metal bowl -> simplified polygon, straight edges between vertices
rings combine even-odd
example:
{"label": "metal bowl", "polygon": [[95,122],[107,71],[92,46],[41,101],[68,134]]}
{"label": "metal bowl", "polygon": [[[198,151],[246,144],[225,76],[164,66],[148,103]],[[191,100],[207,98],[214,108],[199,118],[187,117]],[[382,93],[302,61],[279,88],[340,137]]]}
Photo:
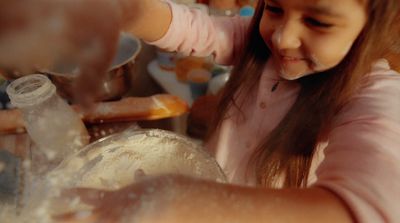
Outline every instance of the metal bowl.
{"label": "metal bowl", "polygon": [[[130,77],[133,70],[135,60],[140,52],[142,47],[139,39],[130,35],[122,33],[120,37],[117,52],[115,56],[106,78],[102,85],[101,94],[94,101],[103,101],[116,99],[120,98],[129,89]],[[73,85],[76,75],[73,74],[75,69],[71,69],[66,72],[64,68],[57,69],[50,71],[42,71],[42,73],[49,75],[51,79],[56,86],[59,94],[63,97],[69,100],[73,98]]]}

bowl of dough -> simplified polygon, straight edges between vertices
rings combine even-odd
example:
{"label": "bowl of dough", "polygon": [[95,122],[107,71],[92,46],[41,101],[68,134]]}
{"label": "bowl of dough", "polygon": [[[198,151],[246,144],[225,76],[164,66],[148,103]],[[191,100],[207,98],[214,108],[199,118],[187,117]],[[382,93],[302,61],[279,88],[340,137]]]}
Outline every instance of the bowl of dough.
{"label": "bowl of dough", "polygon": [[168,131],[156,129],[140,129],[138,130],[130,130],[103,138],[87,146],[82,150],[63,161],[58,168],[53,171],[51,175],[62,176],[64,186],[69,187],[86,187],[102,189],[117,189],[135,183],[135,174],[139,171],[141,175],[152,176],[167,174],[177,174],[219,182],[226,182],[226,177],[214,158],[209,155],[200,144],[185,136]]}
{"label": "bowl of dough", "polygon": [[[91,211],[91,206],[75,199],[71,201],[57,198],[64,189],[78,187],[111,190],[118,189],[143,179],[143,174],[149,177],[166,174],[178,174],[222,183],[226,183],[226,177],[214,158],[205,151],[201,144],[185,136],[168,131],[155,129],[128,129],[123,132],[114,134],[98,140],[88,145],[81,150],[69,156],[54,169],[42,177],[35,177],[24,187],[23,196],[19,203],[23,204],[18,210],[19,214],[17,215],[13,205],[8,205],[7,209],[0,207],[0,219],[4,219],[4,223],[27,222],[53,222],[51,216],[76,211]],[[136,176],[139,171],[142,177]]]}

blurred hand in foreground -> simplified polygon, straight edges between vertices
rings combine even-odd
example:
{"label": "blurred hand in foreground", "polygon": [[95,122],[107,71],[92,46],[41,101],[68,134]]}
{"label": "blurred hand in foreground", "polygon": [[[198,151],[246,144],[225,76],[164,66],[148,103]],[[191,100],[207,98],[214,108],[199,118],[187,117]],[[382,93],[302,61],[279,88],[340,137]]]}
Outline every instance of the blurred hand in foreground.
{"label": "blurred hand in foreground", "polygon": [[114,1],[104,0],[1,0],[0,4],[0,70],[6,78],[16,78],[3,71],[11,71],[25,75],[40,70],[50,70],[57,66],[75,65],[79,71],[79,77],[75,84],[76,94],[75,99],[84,105],[88,104],[93,97],[99,93],[99,87],[103,81],[114,56],[120,31],[121,21],[120,8]]}
{"label": "blurred hand in foreground", "polygon": [[154,41],[160,38],[167,32],[172,18],[172,14],[169,6],[166,2],[158,0],[17,0],[0,0],[0,74],[9,79],[14,79],[16,75],[7,75],[18,73],[24,75],[40,70],[51,70],[55,67],[71,67],[78,71],[79,75],[75,81],[75,100],[87,106],[98,95],[109,67],[115,54],[119,35],[122,29],[145,41]]}

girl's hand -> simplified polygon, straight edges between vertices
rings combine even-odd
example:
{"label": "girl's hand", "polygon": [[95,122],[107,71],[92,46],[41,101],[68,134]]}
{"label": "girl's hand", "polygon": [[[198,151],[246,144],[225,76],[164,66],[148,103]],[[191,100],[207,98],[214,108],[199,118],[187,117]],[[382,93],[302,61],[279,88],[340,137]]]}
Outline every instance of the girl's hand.
{"label": "girl's hand", "polygon": [[168,4],[159,0],[17,0],[0,0],[0,74],[8,78],[13,78],[9,74],[21,73],[28,74],[38,70],[45,69],[51,70],[55,66],[73,67],[77,66],[80,70],[78,79],[75,85],[75,97],[81,104],[86,105],[101,92],[99,91],[114,56],[120,31],[124,30],[146,41],[153,41],[162,37],[166,32],[170,24],[172,17]]}
{"label": "girl's hand", "polygon": [[65,214],[54,217],[55,221],[61,223],[90,223],[95,222],[101,223],[120,222],[124,219],[133,218],[133,215],[140,205],[140,194],[143,193],[143,188],[134,185],[114,191],[109,191],[84,188],[76,188],[64,192],[63,195],[72,198],[80,197],[78,198],[86,204],[93,206],[92,211],[79,211]]}
{"label": "girl's hand", "polygon": [[115,54],[121,23],[120,7],[114,1],[104,0],[24,0],[17,1],[12,0],[1,0],[0,5],[0,68],[26,74],[43,69],[51,69],[57,66],[76,65],[80,71],[79,79],[76,84],[76,92],[77,98],[84,102],[98,93],[99,86],[102,82]]}
{"label": "girl's hand", "polygon": [[169,222],[166,217],[166,213],[170,214],[173,209],[173,201],[170,196],[179,191],[180,185],[185,185],[192,181],[191,179],[178,176],[160,176],[162,177],[148,178],[139,182],[114,191],[99,190],[86,188],[78,188],[67,190],[62,193],[62,197],[73,200],[78,197],[83,202],[94,207],[91,211],[81,211],[55,216],[54,219],[59,223],[90,223],[94,222],[98,223],[131,222],[157,222],[161,219],[165,222]]}

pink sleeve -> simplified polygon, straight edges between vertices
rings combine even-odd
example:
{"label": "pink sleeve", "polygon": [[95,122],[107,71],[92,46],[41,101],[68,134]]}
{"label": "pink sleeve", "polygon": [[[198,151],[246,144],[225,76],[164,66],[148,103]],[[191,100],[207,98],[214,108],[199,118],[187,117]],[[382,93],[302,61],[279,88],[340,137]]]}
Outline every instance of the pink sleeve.
{"label": "pink sleeve", "polygon": [[315,185],[327,188],[341,197],[351,210],[357,222],[368,223],[400,223],[400,74],[389,69],[387,62],[383,60],[376,64],[371,76],[361,91],[345,109],[338,118],[335,127],[330,134],[329,143],[325,150],[325,159],[316,171],[318,179]]}
{"label": "pink sleeve", "polygon": [[149,42],[149,44],[155,45],[160,48],[170,51],[176,51],[188,55],[203,57],[213,55],[216,62],[221,64],[230,65],[233,63],[233,59],[238,55],[238,51],[244,43],[247,33],[247,29],[249,25],[250,19],[239,17],[213,17],[196,9],[190,9],[189,7],[166,1],[169,4],[172,11],[172,22],[166,34],[161,39],[154,42]]}

